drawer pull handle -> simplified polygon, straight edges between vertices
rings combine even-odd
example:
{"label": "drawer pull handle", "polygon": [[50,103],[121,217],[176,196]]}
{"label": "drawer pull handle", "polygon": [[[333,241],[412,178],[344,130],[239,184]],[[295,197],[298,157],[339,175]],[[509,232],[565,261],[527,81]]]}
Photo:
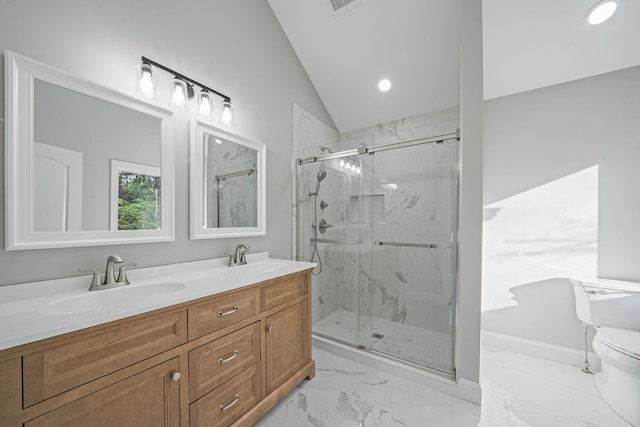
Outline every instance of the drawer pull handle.
{"label": "drawer pull handle", "polygon": [[180,381],[178,380],[182,377],[181,376],[180,372],[175,371],[171,376],[171,380],[175,382]]}
{"label": "drawer pull handle", "polygon": [[268,326],[267,329],[268,332],[272,332],[274,328],[272,327],[274,326]]}
{"label": "drawer pull handle", "polygon": [[237,357],[238,355],[238,351],[234,351],[230,356],[226,358],[222,358],[218,359],[218,363],[220,364],[224,364],[231,361]]}
{"label": "drawer pull handle", "polygon": [[238,306],[234,306],[231,310],[225,312],[221,311],[218,311],[217,315],[218,317],[230,315],[238,311]]}
{"label": "drawer pull handle", "polygon": [[227,405],[220,405],[219,407],[220,411],[226,411],[237,403],[239,399],[239,395],[236,394],[233,401]]}

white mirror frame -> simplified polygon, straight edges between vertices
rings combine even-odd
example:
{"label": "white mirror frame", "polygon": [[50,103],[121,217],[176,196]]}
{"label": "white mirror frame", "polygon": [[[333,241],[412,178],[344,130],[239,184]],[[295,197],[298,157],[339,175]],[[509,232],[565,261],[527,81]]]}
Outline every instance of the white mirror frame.
{"label": "white mirror frame", "polygon": [[[45,64],[9,51],[5,51],[5,99],[6,121],[5,146],[5,250],[21,250],[161,242],[174,240],[174,157],[172,112],[102,85],[77,77]],[[33,225],[33,202],[34,102],[34,78],[160,119],[161,142],[161,230],[80,231],[35,232]],[[109,188],[104,192],[109,195]]]}
{"label": "white mirror frame", "polygon": [[[191,123],[190,142],[190,240],[255,236],[261,236],[266,234],[266,145],[260,142],[241,136],[199,120],[193,119]],[[216,136],[231,142],[245,146],[257,151],[257,181],[256,185],[257,193],[256,207],[257,211],[257,227],[241,227],[207,228],[204,217],[205,188],[204,177],[204,149],[203,142],[205,133],[211,135]]]}

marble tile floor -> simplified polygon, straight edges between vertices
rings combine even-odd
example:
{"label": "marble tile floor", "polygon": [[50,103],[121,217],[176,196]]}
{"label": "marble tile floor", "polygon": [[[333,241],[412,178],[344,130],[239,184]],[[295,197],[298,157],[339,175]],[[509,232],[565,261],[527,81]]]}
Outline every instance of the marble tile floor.
{"label": "marble tile floor", "polygon": [[304,381],[255,425],[261,427],[463,427],[471,426],[488,427],[631,427],[606,405],[597,392],[593,376],[583,374],[578,368],[484,345],[481,354],[481,384],[483,391],[483,405],[477,405],[391,375],[314,347],[313,356],[316,362],[316,377],[311,381]]}

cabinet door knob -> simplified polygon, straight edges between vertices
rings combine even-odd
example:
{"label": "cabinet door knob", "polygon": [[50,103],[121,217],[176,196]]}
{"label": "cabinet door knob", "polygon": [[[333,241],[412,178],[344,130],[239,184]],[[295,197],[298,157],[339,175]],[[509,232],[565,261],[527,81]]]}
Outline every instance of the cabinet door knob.
{"label": "cabinet door knob", "polygon": [[174,372],[171,376],[171,380],[175,382],[180,381],[178,380],[182,377],[181,376],[180,372]]}
{"label": "cabinet door knob", "polygon": [[268,332],[272,332],[273,330],[273,326],[268,326],[267,329]]}

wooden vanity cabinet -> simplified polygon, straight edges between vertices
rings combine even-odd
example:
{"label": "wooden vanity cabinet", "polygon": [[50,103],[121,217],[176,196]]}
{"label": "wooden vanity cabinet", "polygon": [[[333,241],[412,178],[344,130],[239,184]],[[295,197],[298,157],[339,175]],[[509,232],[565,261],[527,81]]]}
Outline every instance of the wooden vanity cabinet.
{"label": "wooden vanity cabinet", "polygon": [[157,366],[150,368],[124,380],[81,398],[32,420],[25,423],[24,427],[59,427],[116,426],[157,427],[180,427],[180,405],[178,380],[172,379],[172,374],[179,371],[179,359],[174,358]]}
{"label": "wooden vanity cabinet", "polygon": [[306,327],[309,315],[307,301],[305,300],[276,313],[266,318],[266,335],[265,342],[266,364],[266,394],[271,393],[283,383],[295,372],[302,368],[310,358],[310,341],[304,338],[308,331]]}
{"label": "wooden vanity cabinet", "polygon": [[9,349],[0,352],[0,373],[6,381],[0,391],[0,425],[32,427],[47,426],[208,426],[250,426],[263,415],[305,378],[312,379],[316,367],[311,357],[310,290],[310,269],[208,297]]}

